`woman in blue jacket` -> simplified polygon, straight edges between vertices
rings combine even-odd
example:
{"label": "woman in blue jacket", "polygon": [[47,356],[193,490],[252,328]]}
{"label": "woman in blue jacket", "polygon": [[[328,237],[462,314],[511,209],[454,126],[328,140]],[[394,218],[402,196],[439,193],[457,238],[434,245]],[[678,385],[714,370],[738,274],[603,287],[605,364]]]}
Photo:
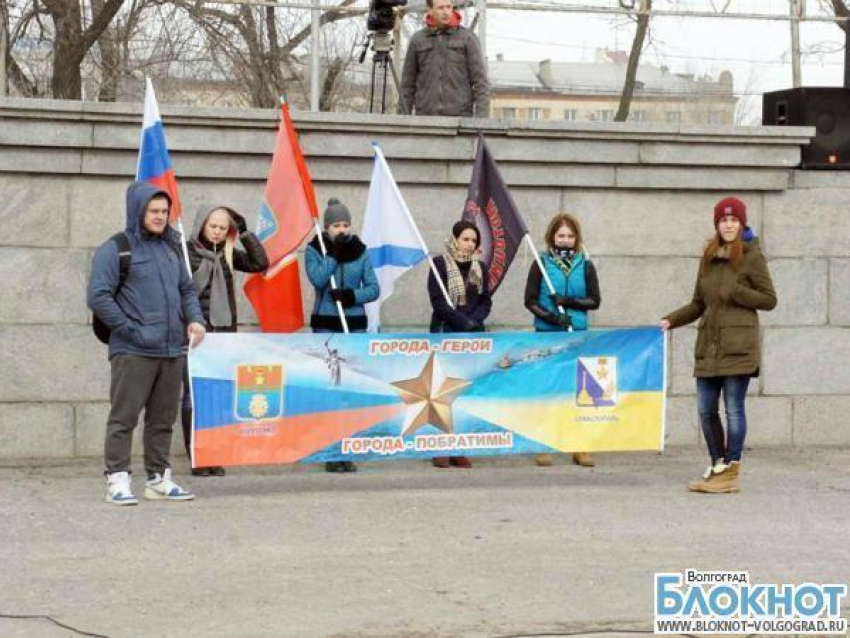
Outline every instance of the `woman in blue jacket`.
{"label": "woman in blue jacket", "polygon": [[[546,252],[541,255],[541,260],[548,276],[554,287],[555,293],[551,292],[536,261],[530,268],[525,291],[525,306],[534,315],[534,329],[541,332],[575,330],[586,330],[588,326],[588,311],[598,309],[601,299],[597,274],[594,264],[590,261],[582,239],[581,227],[577,219],[567,213],[560,213],[551,220],[545,235]],[[585,467],[592,467],[595,463],[589,453],[577,452],[573,454],[573,463]],[[552,465],[552,457],[548,454],[541,454],[536,457],[537,465],[546,466]]]}
{"label": "woman in blue jacket", "polygon": [[[317,235],[308,244],[305,256],[307,275],[315,290],[315,298],[310,324],[314,333],[341,333],[343,329],[336,302],[341,302],[350,332],[366,332],[367,322],[364,305],[379,298],[379,285],[365,244],[355,235],[351,233],[351,214],[345,205],[335,198],[330,198],[323,216],[324,230],[322,235],[327,255],[323,254]],[[357,468],[353,462],[326,462],[326,472],[354,472]],[[330,286],[332,275],[335,279],[335,287]]]}

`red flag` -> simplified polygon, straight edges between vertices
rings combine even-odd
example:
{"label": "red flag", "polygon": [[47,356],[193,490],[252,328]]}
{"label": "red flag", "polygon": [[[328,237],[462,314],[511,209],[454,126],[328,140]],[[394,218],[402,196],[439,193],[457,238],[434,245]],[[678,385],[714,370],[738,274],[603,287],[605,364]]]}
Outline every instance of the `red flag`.
{"label": "red flag", "polygon": [[263,244],[271,265],[266,274],[247,277],[244,289],[258,316],[262,330],[266,332],[292,332],[304,326],[300,280],[295,253],[301,243],[313,228],[318,213],[311,179],[305,163],[289,113],[288,107],[285,103],[282,107],[282,117],[257,228],[257,235]]}
{"label": "red flag", "polygon": [[250,277],[244,285],[244,289],[256,312],[262,332],[276,332],[285,333],[297,331],[304,326],[299,267],[296,252],[280,261],[275,268],[262,275]]}

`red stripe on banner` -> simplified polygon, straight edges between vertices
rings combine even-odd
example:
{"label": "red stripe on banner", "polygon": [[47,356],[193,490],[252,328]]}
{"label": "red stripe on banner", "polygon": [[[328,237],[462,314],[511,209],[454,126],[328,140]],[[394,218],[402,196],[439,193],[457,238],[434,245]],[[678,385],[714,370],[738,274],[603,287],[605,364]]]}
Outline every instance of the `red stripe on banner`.
{"label": "red stripe on banner", "polygon": [[195,462],[197,467],[294,463],[315,453],[339,441],[393,417],[404,411],[406,407],[403,403],[367,408],[319,413],[311,413],[271,420],[233,424],[200,430],[195,433]]}

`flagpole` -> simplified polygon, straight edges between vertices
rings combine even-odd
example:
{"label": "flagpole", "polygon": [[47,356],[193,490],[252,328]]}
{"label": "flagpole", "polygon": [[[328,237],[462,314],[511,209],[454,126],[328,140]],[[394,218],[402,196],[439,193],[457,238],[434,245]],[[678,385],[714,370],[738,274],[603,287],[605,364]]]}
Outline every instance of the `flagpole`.
{"label": "flagpole", "polygon": [[433,260],[429,253],[427,258],[429,262],[431,271],[433,273],[438,285],[442,292],[446,301],[451,309],[456,309],[448,293],[439,271],[437,270]]}
{"label": "flagpole", "polygon": [[[327,250],[323,238],[321,229],[319,225],[318,218],[315,221],[315,227],[318,239],[323,256],[327,258]],[[344,333],[349,334],[349,329],[343,307],[340,301],[336,301],[336,306],[339,313],[344,332]],[[338,288],[335,279],[335,275],[331,274],[330,278],[331,290],[337,290]]]}
{"label": "flagpole", "polygon": [[[432,272],[444,297],[450,308],[455,309],[455,306],[450,297],[441,276],[437,269],[421,234],[407,206],[403,207],[421,247],[427,256],[428,261]],[[383,162],[386,166],[386,160],[380,148],[377,143],[373,142],[372,144],[376,154]],[[394,180],[390,181],[396,195],[400,201],[404,201],[398,188]],[[387,169],[389,173],[388,165]]]}
{"label": "flagpole", "polygon": [[186,238],[181,216],[177,221],[177,232],[179,233],[181,246],[185,265],[190,278],[192,277],[191,263],[189,257]]}
{"label": "flagpole", "polygon": [[[538,251],[527,232],[522,239],[525,239],[533,254],[536,262],[546,283],[551,295],[555,295],[556,291],[552,282],[548,274],[545,269]],[[566,313],[564,308],[560,305],[556,304],[558,310],[560,315],[565,315]],[[572,332],[572,327],[569,326],[568,330]]]}
{"label": "flagpole", "polygon": [[182,216],[177,220],[178,231],[180,235],[182,251],[186,267],[190,278],[192,278],[192,273],[191,264],[188,252],[187,242],[185,233],[184,228],[182,222]]}

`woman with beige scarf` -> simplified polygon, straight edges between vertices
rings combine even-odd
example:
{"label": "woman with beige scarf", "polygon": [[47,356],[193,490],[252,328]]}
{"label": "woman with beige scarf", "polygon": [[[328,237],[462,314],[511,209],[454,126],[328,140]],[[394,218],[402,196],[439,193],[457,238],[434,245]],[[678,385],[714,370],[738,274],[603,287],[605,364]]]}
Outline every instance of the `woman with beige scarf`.
{"label": "woman with beige scarf", "polygon": [[[453,304],[448,303],[443,292],[436,279],[433,271],[429,274],[428,289],[433,310],[430,328],[430,332],[485,332],[484,321],[490,314],[492,303],[488,288],[488,272],[486,266],[478,261],[477,251],[480,244],[480,233],[475,225],[467,221],[459,221],[452,227],[452,235],[447,242],[445,255],[434,257],[434,264]],[[435,467],[446,468],[453,466],[461,468],[471,468],[471,461],[465,456],[433,457],[432,462]]]}

